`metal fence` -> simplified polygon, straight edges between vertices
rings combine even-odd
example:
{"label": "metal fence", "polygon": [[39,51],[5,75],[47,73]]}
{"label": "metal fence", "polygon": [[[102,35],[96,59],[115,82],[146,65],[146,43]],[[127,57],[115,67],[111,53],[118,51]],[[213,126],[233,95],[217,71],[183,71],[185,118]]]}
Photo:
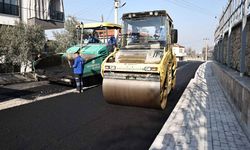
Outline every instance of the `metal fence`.
{"label": "metal fence", "polygon": [[249,17],[250,13],[249,4],[250,6],[250,0],[229,0],[226,8],[223,12],[220,18],[219,24],[215,32],[215,38],[214,59],[221,63],[226,65],[229,67],[239,71],[242,76],[245,74],[250,76],[250,21]]}

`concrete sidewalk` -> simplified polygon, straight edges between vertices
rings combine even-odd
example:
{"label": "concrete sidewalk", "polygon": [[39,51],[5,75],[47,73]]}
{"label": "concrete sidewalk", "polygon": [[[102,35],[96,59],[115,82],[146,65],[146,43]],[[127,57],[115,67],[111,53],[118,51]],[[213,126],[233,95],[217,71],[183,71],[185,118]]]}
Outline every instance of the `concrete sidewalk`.
{"label": "concrete sidewalk", "polygon": [[250,143],[237,120],[230,106],[216,77],[214,76],[211,67],[213,62],[208,62],[201,65],[197,71],[194,79],[191,80],[189,84],[178,103],[150,148],[151,150],[160,149],[169,149],[208,150],[250,150]]}

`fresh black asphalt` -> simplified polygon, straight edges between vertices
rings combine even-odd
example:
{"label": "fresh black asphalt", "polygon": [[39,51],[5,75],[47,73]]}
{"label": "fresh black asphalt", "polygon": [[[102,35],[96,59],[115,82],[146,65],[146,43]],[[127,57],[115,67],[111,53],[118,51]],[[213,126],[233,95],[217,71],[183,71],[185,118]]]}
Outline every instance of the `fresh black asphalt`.
{"label": "fresh black asphalt", "polygon": [[164,110],[159,110],[143,108],[114,105],[106,103],[103,98],[101,85],[98,87],[84,91],[82,94],[77,94],[73,93],[52,98],[5,110],[0,111],[0,149],[22,149],[26,150],[33,149],[67,149],[71,150],[76,149],[106,149],[110,150],[115,149],[124,149],[143,150],[148,149],[159,132],[175,106],[190,80],[194,75],[201,62],[189,62],[186,65],[177,71],[177,84],[175,90],[169,95],[167,108]]}

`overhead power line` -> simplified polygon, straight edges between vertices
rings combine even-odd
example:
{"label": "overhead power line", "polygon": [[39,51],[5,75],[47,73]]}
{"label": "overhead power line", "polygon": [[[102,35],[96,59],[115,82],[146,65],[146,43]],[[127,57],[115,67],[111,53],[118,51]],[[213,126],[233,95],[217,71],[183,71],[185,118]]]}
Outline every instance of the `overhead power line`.
{"label": "overhead power line", "polygon": [[103,8],[107,8],[105,7],[110,6],[112,5],[111,1],[104,0],[100,0],[95,6],[95,8],[88,6],[81,9],[73,13],[73,15],[81,15],[91,13],[92,10],[93,12],[97,13],[97,11],[99,12],[103,10]]}
{"label": "overhead power line", "polygon": [[101,22],[101,20],[98,20],[87,18],[75,17],[79,20],[87,21],[96,22]]}
{"label": "overhead power line", "polygon": [[191,11],[196,11],[198,13],[209,16],[214,18],[215,16],[215,15],[203,8],[193,3],[189,2],[185,0],[170,0],[168,1],[175,5],[179,7],[181,7]]}
{"label": "overhead power line", "polygon": [[205,12],[209,14],[213,14],[214,13],[205,8],[203,8],[196,4],[186,0],[179,0],[185,3],[191,7],[193,7],[200,10],[201,11]]}
{"label": "overhead power line", "polygon": [[114,11],[114,8],[113,5],[106,19],[107,22],[109,20],[111,16],[113,11]]}
{"label": "overhead power line", "polygon": [[111,1],[105,0],[101,0],[96,4],[94,10],[91,6],[90,8],[89,6],[79,10],[74,13],[73,12],[73,16],[75,16],[80,20],[86,21],[97,22],[101,22],[101,19],[99,20],[88,18],[92,15],[90,14],[99,14],[101,15],[105,9],[102,8],[107,8],[112,5]]}
{"label": "overhead power line", "polygon": [[[86,11],[93,10],[93,8],[88,6],[87,4],[86,7],[78,7],[81,8],[77,10],[76,8],[76,12],[75,10],[72,14],[75,15],[83,11]],[[104,0],[99,0],[99,3],[95,6],[98,6],[102,4],[102,2],[106,1]],[[80,1],[81,0],[79,0],[79,1]]]}

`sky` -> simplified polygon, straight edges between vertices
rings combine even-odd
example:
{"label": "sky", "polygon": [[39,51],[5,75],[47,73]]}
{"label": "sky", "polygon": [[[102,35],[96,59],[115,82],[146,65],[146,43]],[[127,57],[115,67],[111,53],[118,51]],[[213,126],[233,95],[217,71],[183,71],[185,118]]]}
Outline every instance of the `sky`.
{"label": "sky", "polygon": [[[121,5],[126,1],[126,5],[119,10],[119,17],[120,19],[123,13],[132,12],[144,11],[157,10],[166,10],[171,17],[174,22],[174,26],[178,31],[179,39],[178,43],[188,48],[190,47],[200,53],[203,46],[204,48],[205,42],[203,39],[208,38],[209,45],[213,45],[214,37],[214,32],[218,24],[222,11],[226,6],[228,0],[121,0]],[[84,22],[91,22],[100,21],[102,14],[105,21],[114,22],[114,0],[64,0],[65,14],[67,16],[71,15],[77,17],[78,20]],[[48,36],[51,36],[51,33],[47,33]]]}

